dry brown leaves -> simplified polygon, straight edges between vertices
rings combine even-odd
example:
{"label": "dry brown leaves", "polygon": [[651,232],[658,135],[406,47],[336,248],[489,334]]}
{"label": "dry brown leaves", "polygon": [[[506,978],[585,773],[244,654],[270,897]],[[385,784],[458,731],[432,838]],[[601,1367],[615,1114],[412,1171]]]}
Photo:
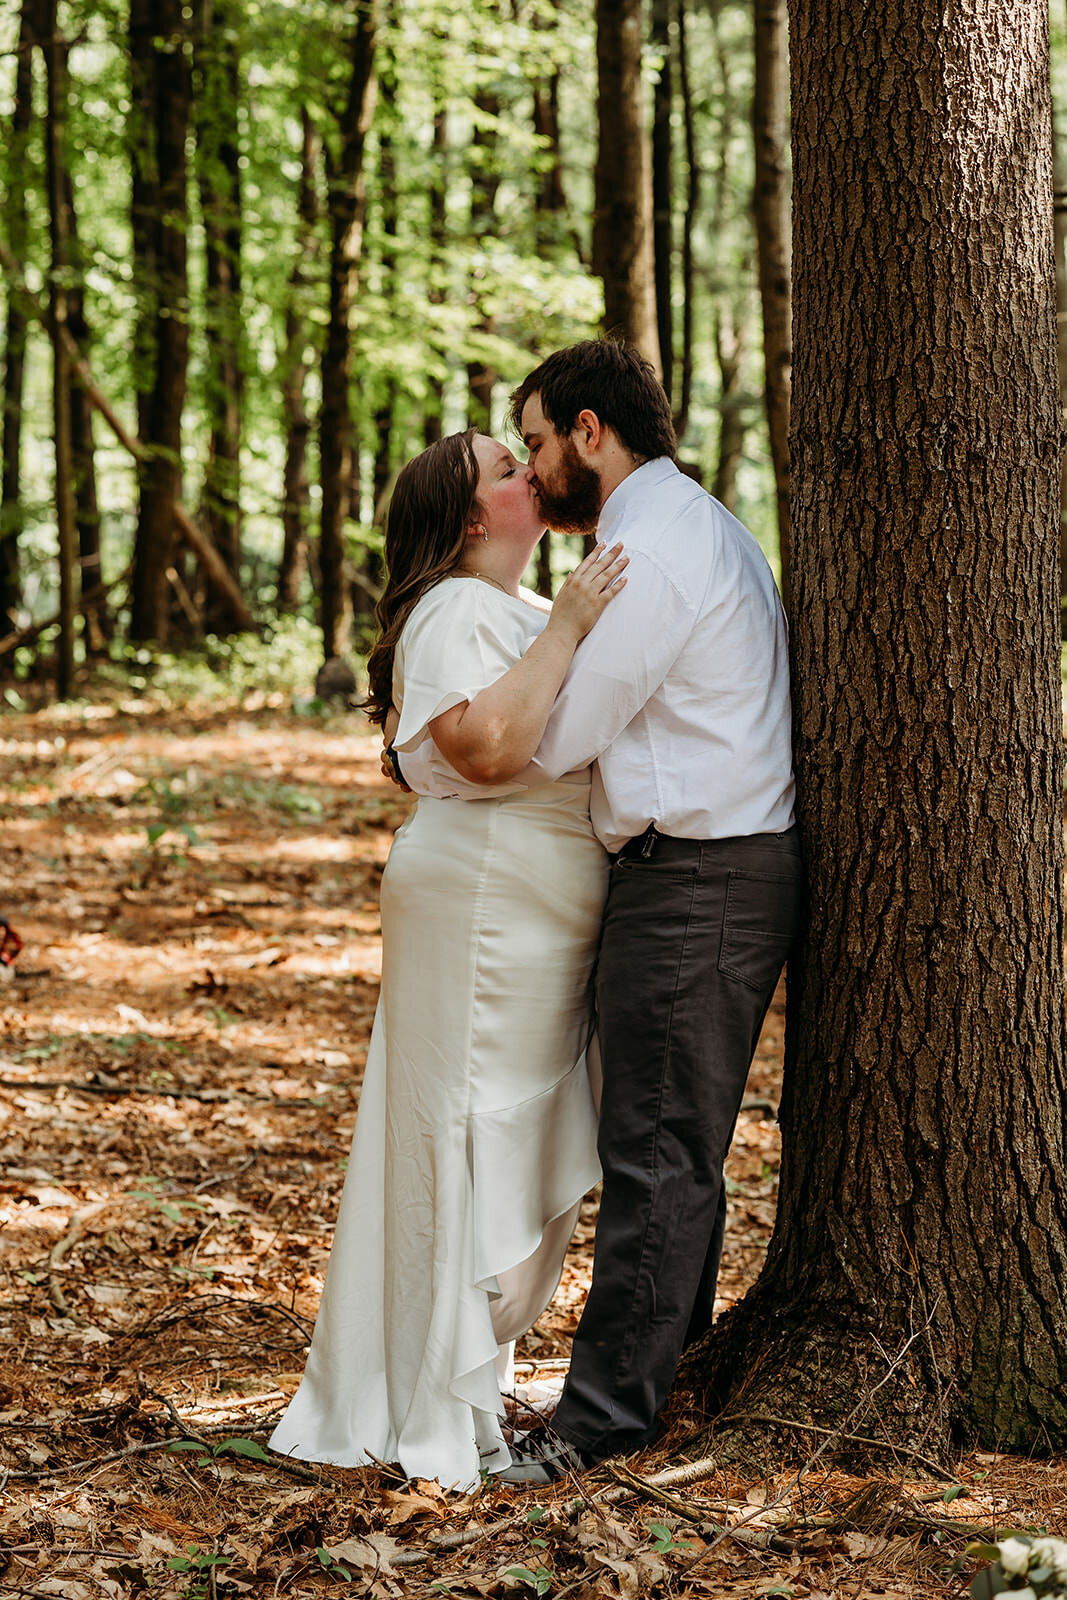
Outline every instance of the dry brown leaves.
{"label": "dry brown leaves", "polygon": [[[667,1505],[604,1474],[529,1500],[490,1484],[466,1498],[383,1471],[345,1472],[263,1460],[263,1446],[303,1367],[351,1136],[380,968],[377,889],[390,838],[407,805],[379,779],[375,740],[359,718],[301,719],[276,702],[178,712],[98,701],[79,710],[2,717],[1,908],[27,941],[14,980],[0,990],[0,1595],[65,1596],[417,1595],[631,1597],[639,1594],[916,1596],[946,1593],[962,1536],[909,1519],[919,1487],[878,1481],[882,1520],[848,1521],[860,1484],[817,1468],[758,1484],[719,1473],[670,1492]],[[783,1024],[780,1003],[769,1016],[730,1160],[731,1216],[720,1289],[726,1305],[755,1277],[773,1218],[779,1154],[774,1118]],[[967,1521],[1064,1526],[1065,1470],[974,1458],[959,1467],[966,1493],[940,1512]],[[565,1356],[587,1286],[596,1199],[588,1199],[558,1297],[518,1352],[531,1366]],[[685,1459],[684,1439],[630,1465],[647,1478]]]}

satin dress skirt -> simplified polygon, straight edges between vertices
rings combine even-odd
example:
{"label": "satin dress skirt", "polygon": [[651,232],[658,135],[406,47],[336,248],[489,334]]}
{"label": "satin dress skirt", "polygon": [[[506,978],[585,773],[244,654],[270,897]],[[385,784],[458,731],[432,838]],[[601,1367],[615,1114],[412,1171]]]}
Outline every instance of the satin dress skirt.
{"label": "satin dress skirt", "polygon": [[608,874],[607,856],[590,829],[588,774],[575,775],[519,796],[473,801],[422,798],[396,836],[382,882],[383,978],[335,1239],[305,1375],[270,1444],[285,1455],[346,1466],[397,1460],[406,1474],[465,1489],[511,1460],[501,1430],[511,1342],[534,1322],[552,1298],[583,1195],[597,1182],[596,1116],[585,1055],[590,1041],[592,977]]}

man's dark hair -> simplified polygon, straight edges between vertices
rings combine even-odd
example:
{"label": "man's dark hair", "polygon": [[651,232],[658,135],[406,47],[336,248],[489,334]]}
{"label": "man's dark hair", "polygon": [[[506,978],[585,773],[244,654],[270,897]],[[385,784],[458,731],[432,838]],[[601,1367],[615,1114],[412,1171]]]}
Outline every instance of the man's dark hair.
{"label": "man's dark hair", "polygon": [[530,373],[510,397],[510,418],[520,433],[523,408],[530,397],[538,393],[544,415],[559,435],[570,434],[582,409],[594,411],[602,424],[613,429],[627,449],[644,460],[665,456],[675,459],[677,444],[668,398],[654,370],[633,346],[607,339],[584,341],[554,353]]}

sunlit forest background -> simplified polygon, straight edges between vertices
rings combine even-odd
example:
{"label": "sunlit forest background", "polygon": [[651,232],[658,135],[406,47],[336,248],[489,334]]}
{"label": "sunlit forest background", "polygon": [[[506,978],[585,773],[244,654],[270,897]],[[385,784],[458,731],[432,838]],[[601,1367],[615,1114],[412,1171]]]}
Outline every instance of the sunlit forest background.
{"label": "sunlit forest background", "polygon": [[[382,577],[382,523],[395,470],[429,440],[468,425],[501,432],[508,389],[547,351],[604,329],[604,261],[618,254],[595,178],[598,146],[613,143],[618,107],[599,98],[594,7],[570,0],[383,0],[371,39],[363,5],[322,0],[131,0],[27,0],[0,13],[0,120],[3,126],[4,429],[0,551],[0,671],[16,680],[55,670],[64,557],[57,506],[67,494],[75,525],[69,554],[74,664],[147,660],[146,649],[233,651],[221,641],[253,628],[279,651],[320,657],[365,648]],[[752,5],[731,0],[661,0],[647,8],[638,97],[648,131],[658,335],[684,457],[778,559],[778,525],[764,398],[764,353],[754,205],[753,97],[756,53]],[[143,453],[141,465],[67,373],[68,438],[57,463],[49,305],[68,326],[67,367],[84,358],[96,394]],[[545,591],[576,554],[559,539],[531,579]],[[245,607],[204,560],[205,540],[218,550]],[[784,30],[784,7],[768,6],[771,30]],[[341,566],[325,542],[340,528]],[[607,237],[594,238],[598,203]]]}
{"label": "sunlit forest background", "polygon": [[[788,408],[788,341],[765,362],[766,290],[761,300],[759,261],[778,262],[788,330],[788,147],[784,5],[774,0],[664,0],[599,8],[573,0],[214,0],[24,0],[0,13],[0,122],[3,126],[3,458],[0,491],[0,673],[10,681],[96,676],[179,652],[220,668],[243,655],[260,670],[311,671],[325,657],[365,651],[382,582],[383,519],[397,468],[430,440],[469,425],[502,433],[508,390],[547,351],[621,325],[610,273],[633,246],[633,213],[615,204],[597,156],[624,142],[622,108],[603,80],[606,20],[643,30],[639,74],[621,86],[646,134],[645,173],[621,181],[647,185],[652,248],[634,269],[655,305],[655,337],[686,463],[753,529],[778,572],[783,483],[777,496],[764,387]],[[554,537],[529,580],[547,593],[577,552]],[[1056,103],[1067,108],[1067,13],[1052,15]],[[758,91],[761,52],[778,51]]]}

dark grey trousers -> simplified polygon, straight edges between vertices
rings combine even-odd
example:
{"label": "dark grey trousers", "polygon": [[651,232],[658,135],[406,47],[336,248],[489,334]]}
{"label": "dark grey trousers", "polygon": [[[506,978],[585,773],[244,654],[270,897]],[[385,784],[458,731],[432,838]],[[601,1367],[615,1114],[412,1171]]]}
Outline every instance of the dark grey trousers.
{"label": "dark grey trousers", "polygon": [[650,857],[619,857],[612,868],[595,983],[604,1078],[598,1147],[604,1175],[590,1293],[574,1340],[570,1371],[553,1425],[562,1437],[599,1459],[649,1441],[685,1345],[705,1331],[711,1322],[726,1210],[723,1168],[761,1026],[798,925],[803,888],[797,830],[699,843],[658,837]]}

